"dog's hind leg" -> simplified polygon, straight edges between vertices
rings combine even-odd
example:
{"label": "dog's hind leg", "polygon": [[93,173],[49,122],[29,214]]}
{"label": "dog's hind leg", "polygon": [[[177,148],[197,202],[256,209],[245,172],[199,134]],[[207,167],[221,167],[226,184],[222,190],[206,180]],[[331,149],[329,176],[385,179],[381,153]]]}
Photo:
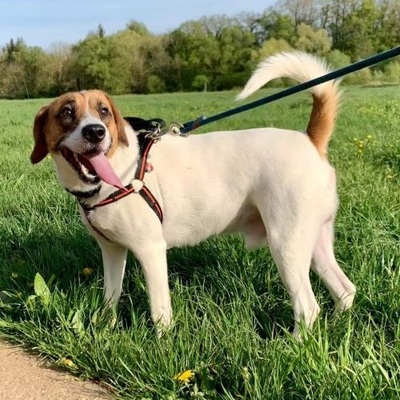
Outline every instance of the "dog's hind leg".
{"label": "dog's hind leg", "polygon": [[99,243],[102,252],[104,275],[104,289],[103,289],[105,301],[111,306],[116,304],[120,297],[122,289],[122,284],[124,275],[127,256],[127,249],[119,244],[102,241]]}
{"label": "dog's hind leg", "polygon": [[351,307],[356,293],[356,288],[340,268],[335,258],[333,248],[333,222],[332,220],[322,225],[313,253],[313,263],[312,268],[323,281],[330,292],[336,303],[336,308],[338,311],[345,310]]}
{"label": "dog's hind leg", "polygon": [[[293,333],[295,336],[299,336],[299,322],[304,323],[306,327],[311,327],[318,315],[320,310],[312,289],[309,274],[312,254],[318,230],[315,221],[310,220],[309,214],[303,211],[297,210],[296,215],[291,214],[288,218],[285,211],[264,222],[267,229],[267,238],[271,253],[275,261],[282,280],[288,291],[291,298],[294,313],[295,327]],[[295,211],[294,207],[291,211]]]}

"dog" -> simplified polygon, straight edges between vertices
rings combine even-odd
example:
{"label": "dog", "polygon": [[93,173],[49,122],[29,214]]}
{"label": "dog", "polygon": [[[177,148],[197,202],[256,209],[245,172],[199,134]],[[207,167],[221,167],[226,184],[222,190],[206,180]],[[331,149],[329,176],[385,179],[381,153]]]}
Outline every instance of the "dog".
{"label": "dog", "polygon": [[[111,305],[115,305],[120,297],[128,250],[132,252],[142,267],[148,291],[152,321],[162,330],[172,322],[172,312],[167,271],[167,248],[194,245],[214,235],[237,232],[243,234],[247,248],[253,249],[268,245],[283,282],[289,292],[294,312],[294,334],[299,336],[300,322],[310,328],[320,312],[309,278],[310,268],[322,279],[336,303],[336,310],[346,310],[352,305],[356,290],[335,259],[333,248],[333,226],[338,205],[335,171],[328,162],[326,154],[336,117],[340,95],[337,83],[331,81],[312,88],[313,105],[306,132],[274,128],[260,128],[193,135],[186,139],[166,135],[152,147],[147,147],[151,163],[141,153],[138,132],[131,128],[109,96],[100,90],[66,93],[40,109],[34,120],[34,146],[31,156],[32,164],[39,163],[49,152],[54,160],[58,180],[61,186],[79,199],[81,219],[101,247],[104,271],[104,298]],[[274,55],[261,62],[237,98],[244,99],[273,79],[288,78],[304,83],[330,71],[323,61],[306,53],[294,52]],[[144,187],[149,195],[146,199],[143,193]],[[134,174],[140,168],[142,173]]]}

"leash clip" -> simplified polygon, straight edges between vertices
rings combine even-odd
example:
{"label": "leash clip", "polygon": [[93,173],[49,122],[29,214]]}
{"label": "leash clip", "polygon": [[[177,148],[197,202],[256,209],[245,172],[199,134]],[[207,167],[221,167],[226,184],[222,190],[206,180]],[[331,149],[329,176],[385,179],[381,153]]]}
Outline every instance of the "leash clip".
{"label": "leash clip", "polygon": [[185,129],[183,125],[175,122],[171,123],[167,129],[163,129],[165,125],[155,120],[151,120],[151,127],[147,131],[146,138],[150,138],[155,142],[159,141],[163,135],[168,134],[181,137],[185,137],[185,138],[189,136],[189,132],[183,131],[182,133],[181,129]]}
{"label": "leash clip", "polygon": [[179,123],[174,122],[170,124],[168,131],[168,133],[172,135],[186,138],[189,137],[189,132],[183,132],[180,130],[184,128],[184,126],[183,125]]}

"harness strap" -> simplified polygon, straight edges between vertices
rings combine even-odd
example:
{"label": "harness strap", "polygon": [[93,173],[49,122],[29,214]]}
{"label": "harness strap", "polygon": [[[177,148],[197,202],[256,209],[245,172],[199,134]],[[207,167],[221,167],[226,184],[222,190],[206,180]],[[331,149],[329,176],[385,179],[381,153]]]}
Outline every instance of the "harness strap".
{"label": "harness strap", "polygon": [[89,216],[91,211],[95,210],[97,208],[102,207],[117,201],[133,193],[139,193],[141,196],[155,213],[162,224],[163,220],[163,214],[162,209],[157,200],[152,193],[146,186],[143,181],[146,171],[148,155],[152,146],[157,141],[146,134],[138,134],[139,146],[139,156],[137,168],[133,179],[143,182],[143,187],[138,191],[136,191],[131,182],[123,188],[125,189],[119,189],[113,192],[106,198],[100,202],[92,206],[86,205],[82,200],[78,200],[79,205],[81,206],[85,214],[87,220],[90,225],[97,234],[109,241],[109,239],[97,228],[91,223]]}

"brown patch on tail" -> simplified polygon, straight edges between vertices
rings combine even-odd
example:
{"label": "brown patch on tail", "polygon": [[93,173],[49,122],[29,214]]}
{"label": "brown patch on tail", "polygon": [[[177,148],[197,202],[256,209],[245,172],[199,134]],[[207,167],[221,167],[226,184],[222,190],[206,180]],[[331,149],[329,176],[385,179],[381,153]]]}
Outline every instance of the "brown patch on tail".
{"label": "brown patch on tail", "polygon": [[336,84],[332,84],[329,89],[320,95],[313,94],[313,107],[307,129],[307,133],[311,141],[314,145],[322,158],[326,158],[327,150],[330,138],[333,132],[340,97],[340,93],[337,88]]}

